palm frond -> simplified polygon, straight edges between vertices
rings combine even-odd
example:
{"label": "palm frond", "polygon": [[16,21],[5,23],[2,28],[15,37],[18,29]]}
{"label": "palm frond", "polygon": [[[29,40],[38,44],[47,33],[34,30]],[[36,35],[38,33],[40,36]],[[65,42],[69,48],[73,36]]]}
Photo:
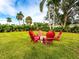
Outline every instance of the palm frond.
{"label": "palm frond", "polygon": [[43,7],[46,0],[42,0],[40,4],[40,11],[43,12]]}

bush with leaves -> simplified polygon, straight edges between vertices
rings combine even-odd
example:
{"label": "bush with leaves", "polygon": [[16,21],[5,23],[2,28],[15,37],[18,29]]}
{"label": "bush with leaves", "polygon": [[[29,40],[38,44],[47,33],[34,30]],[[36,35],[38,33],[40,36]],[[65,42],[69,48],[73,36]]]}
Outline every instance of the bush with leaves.
{"label": "bush with leaves", "polygon": [[78,33],[79,33],[79,27],[77,26],[75,26],[71,28],[71,32]]}
{"label": "bush with leaves", "polygon": [[53,30],[57,32],[61,31],[62,29],[63,31],[63,27],[54,27],[54,30],[52,26],[52,30]]}
{"label": "bush with leaves", "polygon": [[[49,24],[43,23],[36,23],[33,25],[15,25],[11,24],[13,25],[7,25],[9,24],[1,25],[0,23],[0,32],[8,32],[21,31],[27,31],[31,28],[33,30],[41,29],[43,31],[49,31],[50,29],[48,25]],[[61,31],[61,30],[64,32],[68,32],[79,33],[79,26],[70,27],[68,26],[64,28],[64,31],[63,28],[64,27],[54,27],[54,30],[53,28],[51,29],[57,32]]]}
{"label": "bush with leaves", "polygon": [[66,27],[65,27],[63,31],[66,32],[68,32],[79,33],[79,26],[70,27],[68,26]]}

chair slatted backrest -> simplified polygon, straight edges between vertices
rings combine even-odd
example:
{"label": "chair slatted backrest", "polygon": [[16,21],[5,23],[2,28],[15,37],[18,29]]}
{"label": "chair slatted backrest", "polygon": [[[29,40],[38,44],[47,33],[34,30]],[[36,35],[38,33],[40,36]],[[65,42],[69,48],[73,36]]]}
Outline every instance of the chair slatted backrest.
{"label": "chair slatted backrest", "polygon": [[52,31],[48,31],[46,35],[47,40],[52,41],[54,39],[55,33]]}
{"label": "chair slatted backrest", "polygon": [[36,42],[34,43],[38,42],[39,38],[40,40],[39,36],[35,35],[33,31],[30,30],[29,32],[30,38],[31,36],[32,41]]}
{"label": "chair slatted backrest", "polygon": [[32,32],[30,29],[29,34],[32,40],[34,40],[35,35],[36,36],[33,31]]}
{"label": "chair slatted backrest", "polygon": [[54,39],[55,34],[56,33],[52,31],[48,31],[46,35],[46,40],[45,38],[46,42],[45,43],[47,44],[51,44]]}

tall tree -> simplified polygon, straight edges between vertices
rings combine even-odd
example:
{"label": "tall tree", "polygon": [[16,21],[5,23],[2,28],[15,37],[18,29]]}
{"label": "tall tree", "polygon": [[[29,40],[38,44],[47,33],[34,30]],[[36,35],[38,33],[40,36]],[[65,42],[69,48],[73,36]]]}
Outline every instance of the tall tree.
{"label": "tall tree", "polygon": [[[47,2],[48,12],[48,19],[49,21],[51,17],[50,13],[51,15],[50,10],[51,12],[51,4],[53,7],[53,20],[56,20],[55,19],[56,14],[55,11],[57,10],[61,0],[42,0],[40,3],[40,11],[43,12],[43,7],[45,2]],[[53,28],[54,26],[54,21],[53,22]]]}
{"label": "tall tree", "polygon": [[26,16],[26,20],[25,18],[27,24],[32,24],[32,19],[29,15],[27,18]]}
{"label": "tall tree", "polygon": [[9,17],[6,18],[8,23],[12,22],[11,18]]}
{"label": "tall tree", "polygon": [[[63,13],[63,18],[62,18],[64,21],[64,26],[62,27],[65,27],[67,22],[69,18],[72,14],[73,9],[75,9],[75,7],[79,5],[79,0],[62,0],[62,2],[60,8],[62,9]],[[78,9],[77,7],[76,9]]]}
{"label": "tall tree", "polygon": [[23,19],[23,23],[24,25],[24,21],[23,18],[24,16],[21,10],[19,13],[17,13],[16,17],[19,22],[19,26],[20,25],[20,21],[22,21]]}
{"label": "tall tree", "polygon": [[[57,2],[58,0],[56,1],[56,0],[54,0],[54,1],[52,0],[53,1],[53,3],[51,2],[51,0],[49,0],[50,1],[50,3],[47,4],[50,5],[52,4],[53,8],[52,8],[54,12],[51,13],[54,13],[54,15],[52,16],[54,20],[56,17],[58,17],[58,19],[60,19],[63,25],[63,29],[69,21],[69,18],[72,17],[72,11],[73,11],[73,9],[76,9],[74,12],[75,12],[76,10],[79,10],[79,0],[61,0],[61,2]],[[45,1],[47,1],[47,0],[42,0],[42,2],[40,3],[40,6],[42,6],[42,7],[40,8],[40,11],[43,11],[43,6],[42,5],[44,5]],[[61,9],[61,12],[63,12],[63,14],[58,13],[59,9]],[[48,13],[50,15],[51,12],[51,10],[50,13]],[[49,7],[48,9],[50,9]],[[54,1],[55,1],[55,2]],[[60,5],[59,4],[60,4]],[[59,6],[58,6],[59,5]],[[48,10],[49,11],[49,10]],[[50,16],[51,17],[51,16]]]}

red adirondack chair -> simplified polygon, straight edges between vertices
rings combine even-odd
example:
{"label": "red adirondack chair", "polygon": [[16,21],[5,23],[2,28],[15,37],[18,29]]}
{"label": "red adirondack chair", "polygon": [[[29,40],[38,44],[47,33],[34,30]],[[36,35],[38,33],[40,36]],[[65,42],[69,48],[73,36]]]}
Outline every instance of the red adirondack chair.
{"label": "red adirondack chair", "polygon": [[43,43],[46,44],[51,44],[54,39],[55,33],[52,31],[48,31],[46,35],[46,38],[43,39]]}
{"label": "red adirondack chair", "polygon": [[58,40],[59,41],[61,37],[62,33],[62,32],[61,30],[55,38],[55,40]]}
{"label": "red adirondack chair", "polygon": [[41,38],[39,36],[35,35],[33,31],[31,30],[30,29],[29,34],[31,38],[31,41],[35,42],[33,43],[39,42],[37,41]]}

